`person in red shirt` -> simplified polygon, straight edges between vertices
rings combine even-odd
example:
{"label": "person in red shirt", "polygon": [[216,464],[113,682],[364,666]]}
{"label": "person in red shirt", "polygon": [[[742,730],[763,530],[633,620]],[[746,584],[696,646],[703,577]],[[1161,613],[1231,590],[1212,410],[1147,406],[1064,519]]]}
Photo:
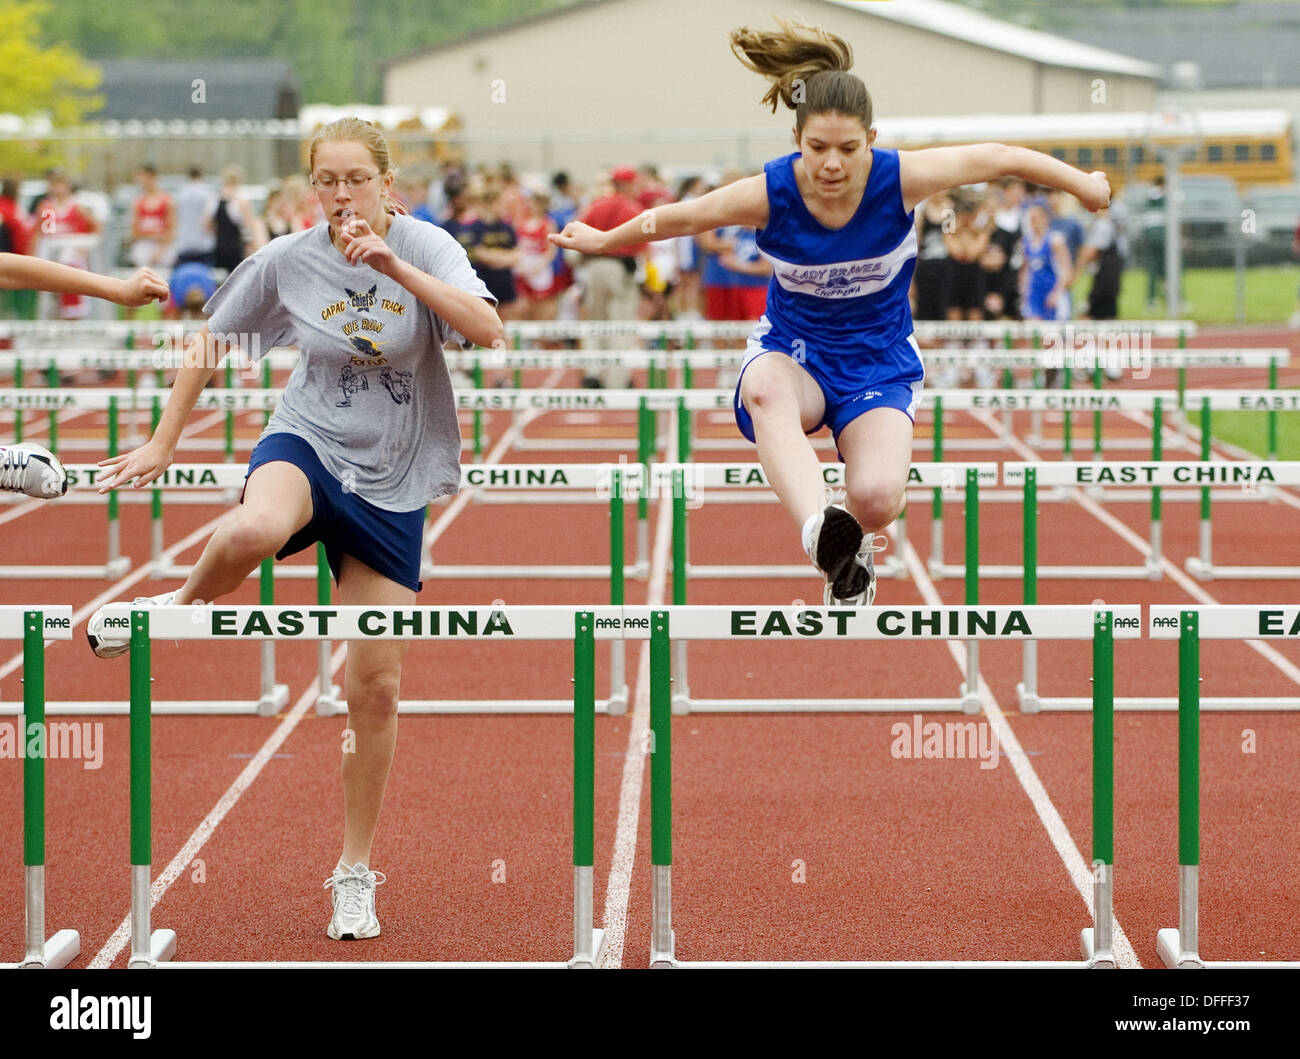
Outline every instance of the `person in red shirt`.
{"label": "person in red shirt", "polygon": [[[92,234],[99,232],[99,222],[75,201],[71,184],[66,175],[60,170],[51,170],[47,175],[48,194],[37,204],[35,211],[38,238],[43,245],[39,247],[40,256],[49,258],[71,267],[85,269],[89,267],[89,257],[83,246],[60,241],[59,237]],[[83,318],[89,312],[89,303],[82,294],[66,292],[60,295],[60,317],[67,319]]]}
{"label": "person in red shirt", "polygon": [[141,190],[133,205],[131,233],[132,243],[131,262],[138,268],[161,267],[168,265],[174,231],[174,209],[171,197],[159,187],[155,168],[151,165],[143,165],[137,177]]}
{"label": "person in red shirt", "polygon": [[[620,248],[604,256],[585,256],[578,270],[578,278],[583,290],[583,316],[591,320],[635,320],[638,314],[639,293],[636,281],[636,257],[646,247],[644,243]],[[635,194],[636,170],[630,167],[618,167],[611,174],[613,192],[593,201],[578,220],[598,231],[609,231],[640,215],[643,209]],[[610,369],[598,376],[588,376],[583,379],[583,386],[624,388],[631,384],[630,373],[625,369]],[[596,348],[610,348],[609,342],[596,339]]]}
{"label": "person in red shirt", "polygon": [[559,250],[547,237],[558,230],[548,215],[549,193],[543,184],[530,190],[528,214],[516,228],[520,252],[519,259],[515,266],[516,285],[524,300],[527,319],[550,320],[555,318],[559,283],[554,268],[554,260]]}

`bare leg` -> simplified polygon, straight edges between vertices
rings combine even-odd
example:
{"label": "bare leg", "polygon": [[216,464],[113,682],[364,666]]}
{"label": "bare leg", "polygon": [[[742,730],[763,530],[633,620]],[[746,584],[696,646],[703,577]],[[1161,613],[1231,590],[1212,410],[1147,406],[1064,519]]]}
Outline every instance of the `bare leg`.
{"label": "bare leg", "polygon": [[175,595],[177,605],[212,601],[236,589],[262,560],[275,554],[291,536],[310,522],[313,513],[310,484],[301,470],[288,462],[271,462],[258,467],[247,480],[243,504],[231,512],[209,541],[185,584]]}
{"label": "bare leg", "polygon": [[741,385],[741,400],[753,420],[759,460],[774,491],[788,513],[800,527],[812,516],[822,510],[824,489],[820,460],[804,431],[816,425],[824,413],[824,397],[812,376],[790,357],[778,352],[769,352],[761,355],[745,369]]}
{"label": "bare leg", "polygon": [[838,444],[845,461],[846,507],[867,533],[881,532],[900,514],[905,506],[907,481],[912,455],[913,423],[905,413],[892,407],[881,407],[869,411],[850,422],[840,434]]}
{"label": "bare leg", "polygon": [[[342,775],[344,793],[345,825],[342,861],[345,865],[370,864],[370,854],[395,749],[401,668],[409,642],[401,640],[351,641],[348,645],[345,682],[348,707],[348,727],[354,735],[351,751],[343,755]],[[339,580],[339,598],[342,605],[412,606],[417,596],[411,589],[393,582],[352,556],[344,555]]]}

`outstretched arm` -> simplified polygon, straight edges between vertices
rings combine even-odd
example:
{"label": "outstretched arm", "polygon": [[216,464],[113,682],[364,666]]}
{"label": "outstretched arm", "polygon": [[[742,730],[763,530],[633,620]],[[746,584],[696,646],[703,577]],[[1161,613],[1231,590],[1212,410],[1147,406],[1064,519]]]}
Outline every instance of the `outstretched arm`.
{"label": "outstretched arm", "polygon": [[191,335],[186,345],[182,367],[178,370],[158,425],[149,441],[134,450],[100,461],[99,466],[107,469],[99,483],[98,492],[103,494],[134,479],[134,487],[138,489],[157,479],[171,463],[184,426],[202,391],[217,369],[227,350],[212,338],[206,324],[195,334]]}
{"label": "outstretched arm", "polygon": [[1,253],[0,258],[0,289],[35,289],[58,293],[72,293],[101,298],[127,306],[140,306],[152,301],[167,301],[168,289],[161,279],[148,269],[138,270],[129,280],[121,280],[30,256]]}
{"label": "outstretched arm", "polygon": [[695,235],[712,229],[734,225],[763,229],[769,220],[765,175],[758,175],[739,180],[692,200],[653,208],[605,233],[580,222],[570,222],[561,233],[549,235],[549,239],[561,248],[574,250],[587,254],[603,254],[645,242]]}
{"label": "outstretched arm", "polygon": [[899,152],[901,186],[905,211],[910,212],[929,195],[952,188],[994,180],[1009,176],[1018,177],[1032,183],[1061,189],[1075,196],[1085,207],[1094,212],[1109,203],[1110,187],[1104,172],[1097,171],[1087,174],[1051,156],[1025,148],[994,143]]}

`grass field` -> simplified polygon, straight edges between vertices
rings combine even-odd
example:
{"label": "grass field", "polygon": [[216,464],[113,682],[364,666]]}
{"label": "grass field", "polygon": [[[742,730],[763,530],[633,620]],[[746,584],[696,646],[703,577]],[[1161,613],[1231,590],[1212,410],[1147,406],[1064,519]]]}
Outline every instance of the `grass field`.
{"label": "grass field", "polygon": [[[1267,413],[1250,411],[1215,412],[1211,429],[1215,438],[1242,447],[1262,459],[1267,457]],[[1278,412],[1278,458],[1284,460],[1300,460],[1300,412]]]}
{"label": "grass field", "polygon": [[[1251,267],[1245,273],[1245,319],[1238,322],[1236,312],[1236,280],[1233,268],[1194,269],[1184,272],[1185,305],[1180,315],[1201,324],[1264,323],[1283,323],[1297,311],[1297,286],[1300,282],[1300,267],[1293,265]],[[1145,272],[1137,268],[1129,268],[1123,276],[1118,315],[1123,319],[1164,318],[1165,306],[1162,296],[1150,310],[1146,302],[1147,280]],[[1091,285],[1086,277],[1076,288],[1076,305],[1085,304],[1084,288]]]}

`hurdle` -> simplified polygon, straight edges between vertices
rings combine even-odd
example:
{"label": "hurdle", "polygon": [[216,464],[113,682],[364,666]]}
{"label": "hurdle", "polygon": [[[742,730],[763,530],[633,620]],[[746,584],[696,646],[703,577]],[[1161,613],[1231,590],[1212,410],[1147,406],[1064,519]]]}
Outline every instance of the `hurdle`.
{"label": "hurdle", "polygon": [[[686,640],[674,643],[674,672],[673,711],[679,714],[694,712],[839,712],[958,711],[973,715],[981,710],[976,683],[961,682],[957,698],[904,699],[894,698],[856,699],[769,698],[754,700],[708,699],[693,697],[689,688]],[[934,487],[936,505],[941,506],[946,497],[956,495],[955,484],[960,472],[965,502],[965,565],[963,569],[966,606],[979,604],[979,486],[981,479],[996,481],[996,464],[941,464],[914,464],[908,473],[920,484]],[[671,481],[674,510],[672,605],[687,606],[689,564],[687,558],[686,503],[688,470],[708,481],[722,481],[762,472],[751,465],[698,464],[692,465],[655,464],[650,476],[663,484]],[[778,571],[774,576],[816,576],[807,566],[775,567],[704,567],[693,568],[703,576],[764,576],[768,570]],[[967,639],[967,674],[978,674],[978,641]],[[823,477],[843,474],[832,464],[823,464]],[[889,576],[898,576],[894,564],[884,564]],[[900,534],[900,548],[911,548],[904,534]]]}
{"label": "hurdle", "polygon": [[1163,963],[1169,968],[1257,968],[1300,969],[1300,961],[1210,961],[1202,958],[1199,951],[1200,772],[1200,640],[1241,640],[1276,637],[1294,637],[1300,629],[1300,609],[1292,605],[1179,607],[1151,606],[1149,614],[1150,639],[1177,639],[1179,679],[1179,796],[1178,848],[1179,852],[1179,927],[1159,929],[1157,933],[1157,949]]}
{"label": "hurdle", "polygon": [[19,964],[6,966],[24,968],[63,968],[80,954],[80,933],[62,928],[46,939],[45,866],[45,760],[49,746],[45,707],[45,641],[72,639],[71,606],[49,606],[36,609],[0,605],[0,640],[21,640],[23,644],[23,702],[20,725],[15,732],[15,752],[23,758],[23,830],[25,909],[25,953]]}
{"label": "hurdle", "polygon": [[[621,607],[625,601],[626,577],[643,576],[649,560],[627,565],[624,558],[625,504],[644,495],[647,469],[637,464],[498,464],[462,466],[462,487],[486,495],[493,492],[515,499],[531,496],[550,503],[577,489],[570,501],[588,503],[608,498],[609,534],[609,564],[559,565],[524,567],[505,565],[439,565],[426,563],[420,576],[449,579],[502,577],[514,579],[609,578],[610,606]],[[399,705],[400,714],[482,713],[567,713],[573,705],[565,699],[504,700],[403,700]],[[625,646],[621,638],[610,639],[610,694],[597,700],[596,712],[617,715],[626,713],[628,698]],[[321,717],[346,713],[346,704],[336,686],[318,698],[316,709]],[[329,574],[320,564],[318,605],[330,606]],[[321,643],[321,688],[330,688],[328,642]]]}
{"label": "hurdle", "polygon": [[[1039,463],[1006,462],[1003,466],[1003,483],[1024,487],[1026,577],[1037,543],[1036,490],[1038,485],[1091,488],[1101,485],[1116,487],[1151,487],[1151,509],[1149,542],[1152,552],[1142,568],[1081,566],[1033,568],[1035,576],[1116,578],[1142,576],[1158,581],[1162,575],[1162,488],[1174,486],[1197,486],[1201,490],[1200,556],[1187,559],[1187,569],[1207,581],[1217,576],[1258,579],[1293,579],[1300,575],[1300,568],[1259,566],[1215,567],[1209,562],[1212,546],[1212,529],[1208,512],[1210,485],[1235,488],[1244,500],[1267,501],[1272,487],[1300,485],[1300,461],[1229,461],[1208,459],[1202,462],[1171,461],[1084,463],[1053,462]],[[1004,576],[1021,572],[1012,567],[999,570],[982,569],[982,576]]]}
{"label": "hurdle", "polygon": [[[918,607],[886,609],[677,607],[624,609],[625,636],[651,639],[651,780],[652,886],[651,967],[719,968],[726,967],[769,968],[811,967],[840,968],[1107,968],[1115,966],[1113,950],[1113,639],[1141,636],[1140,607],[1130,605],[1099,610],[1089,606],[1052,607]],[[687,961],[677,958],[671,910],[672,812],[671,808],[672,643],[682,640],[751,640],[756,637],[791,642],[808,640],[879,640],[981,638],[1091,640],[1093,645],[1093,925],[1080,931],[1080,961],[727,961]],[[629,625],[629,617],[644,614],[648,628]]]}
{"label": "hurdle", "polygon": [[[1212,463],[1212,412],[1216,410],[1263,411],[1269,413],[1268,446],[1271,459],[1277,449],[1277,412],[1300,412],[1300,391],[1259,391],[1215,390],[1211,391],[1193,391],[1189,396],[1187,412],[1199,411],[1201,454],[1202,462]],[[1185,565],[1186,570],[1202,582],[1220,579],[1294,579],[1298,572],[1295,568],[1259,566],[1228,566],[1214,563],[1213,556],[1210,488],[1203,485],[1200,491],[1200,514],[1198,555],[1189,558]],[[1297,485],[1295,480],[1288,478],[1274,482],[1262,480],[1255,483],[1245,483],[1248,490],[1253,489],[1257,494],[1269,492],[1273,485]],[[1269,466],[1286,467],[1286,464],[1270,463]]]}
{"label": "hurdle", "polygon": [[[605,933],[593,925],[595,722],[595,640],[621,637],[622,608],[533,607],[277,608],[246,607],[163,607],[135,610],[126,604],[111,606],[111,616],[131,622],[131,948],[128,964],[131,968],[224,968],[265,967],[446,969],[451,968],[532,968],[595,967],[601,959]],[[151,797],[151,641],[155,639],[222,639],[233,637],[263,639],[434,639],[572,641],[574,741],[574,945],[571,959],[551,962],[285,962],[181,962],[173,959],[179,945],[175,930],[151,928],[152,822]]]}
{"label": "hurdle", "polygon": [[[658,463],[651,465],[651,488],[654,496],[672,498],[674,554],[686,557],[683,573],[674,568],[674,587],[679,578],[688,583],[691,578],[816,578],[816,572],[806,563],[786,565],[700,565],[689,561],[689,511],[710,502],[739,503],[775,502],[761,464],[706,463]],[[915,462],[909,465],[908,489],[928,489],[933,493],[934,517],[932,540],[938,540],[937,554],[942,555],[943,501],[964,497],[968,471],[974,467],[979,487],[998,484],[997,463],[935,463]],[[902,556],[912,547],[907,534],[906,508],[897,519],[900,555],[891,556],[876,567],[877,576],[902,579],[908,575]],[[842,463],[821,463],[822,482],[830,488],[844,488],[844,468]]]}

